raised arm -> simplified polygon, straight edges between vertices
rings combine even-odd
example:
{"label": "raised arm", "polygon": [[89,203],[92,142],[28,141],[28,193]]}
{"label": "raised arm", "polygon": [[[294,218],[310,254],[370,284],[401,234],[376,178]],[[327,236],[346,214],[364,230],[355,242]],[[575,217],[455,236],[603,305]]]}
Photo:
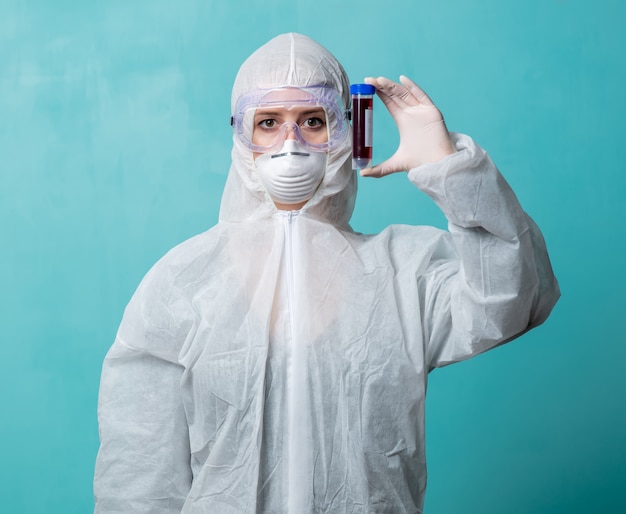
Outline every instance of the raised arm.
{"label": "raised arm", "polygon": [[559,297],[558,284],[553,274],[543,238],[537,226],[522,209],[515,195],[487,154],[468,137],[449,133],[440,112],[423,90],[405,76],[397,83],[383,77],[365,79],[373,86],[396,122],[400,136],[400,144],[393,156],[379,164],[361,172],[362,176],[382,177],[391,173],[409,171],[409,179],[435,201],[448,219],[452,243],[418,281],[424,304],[424,333],[427,345],[426,358],[430,368],[465,359],[509,340],[544,321]]}
{"label": "raised arm", "polygon": [[544,321],[559,297],[559,287],[553,273],[543,238],[537,226],[522,209],[515,195],[484,150],[466,136],[452,134],[457,152],[441,161],[416,168],[409,172],[409,179],[431,197],[447,216],[456,258],[435,262],[424,276],[422,286],[426,311],[427,360],[431,368],[465,359],[508,341]]}

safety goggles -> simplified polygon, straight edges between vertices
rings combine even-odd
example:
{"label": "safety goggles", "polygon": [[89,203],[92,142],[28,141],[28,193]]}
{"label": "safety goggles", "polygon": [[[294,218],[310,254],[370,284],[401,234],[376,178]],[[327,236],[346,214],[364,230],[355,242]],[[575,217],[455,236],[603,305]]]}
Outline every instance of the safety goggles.
{"label": "safety goggles", "polygon": [[254,152],[263,153],[273,152],[281,148],[285,140],[292,134],[299,144],[313,151],[325,152],[337,147],[348,135],[350,112],[343,107],[340,95],[333,88],[325,86],[313,87],[285,87],[269,89],[259,89],[241,97],[237,102],[235,112],[231,118],[231,124],[239,140],[248,148]]}

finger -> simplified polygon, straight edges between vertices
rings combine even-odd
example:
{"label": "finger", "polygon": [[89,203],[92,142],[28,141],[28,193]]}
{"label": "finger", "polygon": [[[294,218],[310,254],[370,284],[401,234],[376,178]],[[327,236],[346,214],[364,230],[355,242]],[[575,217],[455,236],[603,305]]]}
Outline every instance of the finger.
{"label": "finger", "polygon": [[406,87],[417,100],[420,104],[425,105],[434,105],[432,101],[426,93],[414,82],[409,78],[403,75],[400,76],[400,81],[404,87]]}
{"label": "finger", "polygon": [[398,168],[393,164],[393,160],[391,158],[372,167],[360,170],[360,176],[367,177],[380,178],[396,172],[405,171]]}
{"label": "finger", "polygon": [[368,177],[379,178],[381,175],[381,164],[385,163],[381,163],[367,168],[362,168],[359,172],[362,177]]}
{"label": "finger", "polygon": [[376,93],[379,98],[393,116],[395,112],[400,111],[400,107],[395,99],[386,92],[386,88],[389,87],[384,84],[383,79],[388,80],[381,77],[376,78],[368,77],[364,79],[365,83],[372,85],[376,88]]}
{"label": "finger", "polygon": [[379,77],[376,79],[377,85],[377,94],[386,105],[391,105],[392,103],[400,108],[404,108],[410,106],[418,105],[419,103],[418,99],[413,95],[409,89],[402,85],[394,82],[384,77]]}
{"label": "finger", "polygon": [[400,84],[404,86],[404,90],[398,89],[394,91],[394,87],[399,88],[400,86],[392,81],[383,77],[373,78],[375,77],[365,77],[365,82],[373,85],[383,96],[395,99],[403,98],[408,100],[410,104],[415,105],[411,100],[411,96],[420,103],[426,105],[433,105],[433,103],[424,90],[423,90],[413,81],[405,75],[400,75]]}
{"label": "finger", "polygon": [[382,78],[382,80],[379,80],[381,94],[387,97],[402,109],[408,105],[416,105],[417,103],[416,99],[415,99],[407,88],[386,78]]}
{"label": "finger", "polygon": [[367,168],[360,170],[360,176],[365,177],[375,178],[379,178],[382,176],[378,167],[370,167],[372,168]]}

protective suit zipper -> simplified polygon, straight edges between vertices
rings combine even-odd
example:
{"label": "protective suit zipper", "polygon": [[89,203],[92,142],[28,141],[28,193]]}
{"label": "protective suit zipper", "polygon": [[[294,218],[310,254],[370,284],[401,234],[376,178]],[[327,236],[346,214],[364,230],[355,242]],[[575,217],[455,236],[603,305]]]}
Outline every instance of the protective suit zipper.
{"label": "protective suit zipper", "polygon": [[298,211],[287,211],[283,214],[285,235],[285,275],[287,286],[287,303],[289,311],[289,328],[290,346],[288,351],[289,359],[287,376],[288,398],[288,512],[301,514],[308,511],[308,490],[307,479],[309,471],[309,442],[306,434],[308,430],[305,411],[306,397],[305,350],[298,338],[298,331],[296,326],[299,310],[296,269],[297,265],[294,248],[294,225]]}

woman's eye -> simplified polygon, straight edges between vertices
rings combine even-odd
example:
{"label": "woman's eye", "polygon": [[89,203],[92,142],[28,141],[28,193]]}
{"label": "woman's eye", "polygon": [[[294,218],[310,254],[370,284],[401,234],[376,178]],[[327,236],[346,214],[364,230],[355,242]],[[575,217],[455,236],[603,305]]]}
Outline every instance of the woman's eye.
{"label": "woman's eye", "polygon": [[265,120],[261,120],[258,124],[261,128],[267,129],[271,129],[277,127],[277,123],[275,119],[263,119]]}
{"label": "woman's eye", "polygon": [[304,125],[307,128],[320,128],[324,126],[324,122],[321,118],[317,117],[312,117],[307,119],[306,118]]}

